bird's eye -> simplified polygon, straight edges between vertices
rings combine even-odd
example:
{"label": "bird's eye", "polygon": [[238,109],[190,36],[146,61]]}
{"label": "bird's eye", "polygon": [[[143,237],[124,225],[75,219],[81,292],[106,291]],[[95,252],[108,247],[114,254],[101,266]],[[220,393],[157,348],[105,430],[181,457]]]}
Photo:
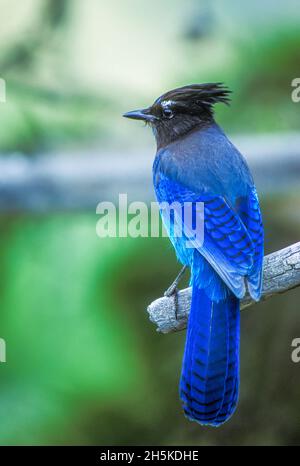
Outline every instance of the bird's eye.
{"label": "bird's eye", "polygon": [[169,108],[164,108],[163,111],[163,115],[167,118],[169,119],[173,117],[174,115],[173,111]]}

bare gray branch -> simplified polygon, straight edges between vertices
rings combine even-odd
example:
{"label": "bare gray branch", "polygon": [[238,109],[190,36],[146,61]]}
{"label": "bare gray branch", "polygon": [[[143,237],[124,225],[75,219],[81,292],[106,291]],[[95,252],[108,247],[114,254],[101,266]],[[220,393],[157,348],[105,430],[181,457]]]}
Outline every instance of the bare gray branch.
{"label": "bare gray branch", "polygon": [[[268,255],[264,259],[264,268],[263,272],[264,276],[263,284],[262,301],[276,294],[283,293],[300,285],[300,241],[286,248]],[[191,299],[191,288],[187,288],[179,292],[178,301],[178,321],[175,317],[174,299],[166,297],[159,298],[149,305],[148,310],[150,320],[157,326],[157,331],[164,333],[168,333],[185,329],[190,309]],[[241,310],[246,308],[256,303],[254,302],[248,294],[241,302]]]}

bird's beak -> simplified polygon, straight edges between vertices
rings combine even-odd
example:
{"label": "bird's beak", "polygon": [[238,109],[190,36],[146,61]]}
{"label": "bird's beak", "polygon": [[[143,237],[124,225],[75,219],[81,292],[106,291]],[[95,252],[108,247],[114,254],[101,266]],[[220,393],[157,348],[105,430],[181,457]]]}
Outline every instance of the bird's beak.
{"label": "bird's beak", "polygon": [[149,108],[146,108],[146,109],[131,111],[124,114],[123,113],[123,117],[129,118],[137,120],[141,120],[151,122],[157,120],[157,117],[152,114]]}

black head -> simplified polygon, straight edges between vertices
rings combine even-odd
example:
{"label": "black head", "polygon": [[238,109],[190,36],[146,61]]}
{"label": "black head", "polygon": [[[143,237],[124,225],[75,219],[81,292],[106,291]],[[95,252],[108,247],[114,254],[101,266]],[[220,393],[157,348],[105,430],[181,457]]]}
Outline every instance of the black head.
{"label": "black head", "polygon": [[144,121],[151,126],[155,135],[158,148],[162,147],[176,139],[183,136],[195,128],[208,126],[214,123],[213,107],[215,103],[222,102],[229,105],[230,99],[229,97],[230,91],[220,83],[206,83],[186,86],[169,91],[158,98],[153,105],[145,109],[129,112],[122,115],[125,117]]}

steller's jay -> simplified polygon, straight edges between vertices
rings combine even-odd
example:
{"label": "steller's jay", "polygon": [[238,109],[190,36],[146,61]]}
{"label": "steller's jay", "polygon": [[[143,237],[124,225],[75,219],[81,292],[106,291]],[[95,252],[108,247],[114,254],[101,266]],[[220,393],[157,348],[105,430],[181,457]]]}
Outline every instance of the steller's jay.
{"label": "steller's jay", "polygon": [[[146,121],[152,128],[157,142],[157,151],[153,167],[153,178],[156,195],[159,202],[178,203],[182,206],[186,203],[192,205],[194,224],[198,214],[197,205],[203,203],[203,240],[196,239],[185,232],[182,236],[174,234],[177,227],[188,227],[185,217],[175,213],[167,220],[165,210],[160,211],[180,263],[191,268],[192,299],[180,383],[180,394],[185,415],[201,424],[217,426],[225,422],[233,413],[237,404],[239,388],[239,354],[240,320],[239,303],[247,289],[254,300],[260,300],[262,281],[263,243],[263,227],[257,193],[247,163],[214,120],[213,105],[219,102],[229,103],[229,90],[220,83],[209,83],[185,86],[165,93],[148,108],[126,113],[125,117]],[[177,279],[168,291],[176,293]]]}

